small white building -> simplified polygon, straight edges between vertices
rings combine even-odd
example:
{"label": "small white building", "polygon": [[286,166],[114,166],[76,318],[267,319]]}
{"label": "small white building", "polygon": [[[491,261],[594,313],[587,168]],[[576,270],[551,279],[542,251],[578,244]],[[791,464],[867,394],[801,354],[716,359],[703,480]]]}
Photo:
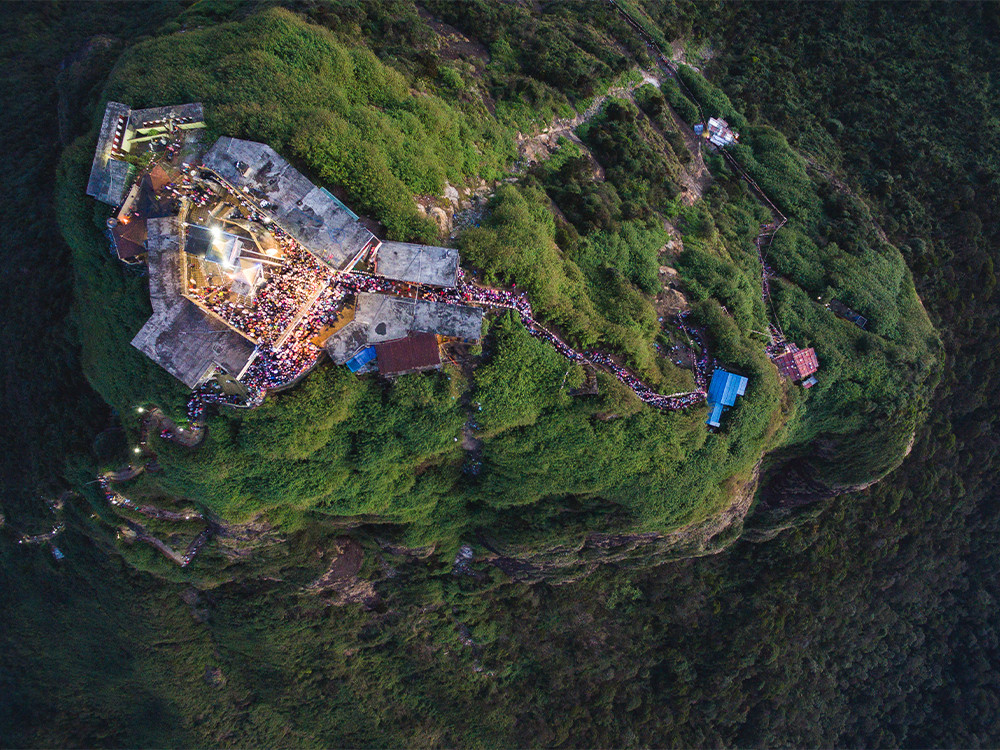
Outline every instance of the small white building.
{"label": "small white building", "polygon": [[730,129],[728,124],[724,119],[710,118],[708,119],[707,137],[710,143],[720,148],[725,147],[737,142],[739,137],[738,133]]}

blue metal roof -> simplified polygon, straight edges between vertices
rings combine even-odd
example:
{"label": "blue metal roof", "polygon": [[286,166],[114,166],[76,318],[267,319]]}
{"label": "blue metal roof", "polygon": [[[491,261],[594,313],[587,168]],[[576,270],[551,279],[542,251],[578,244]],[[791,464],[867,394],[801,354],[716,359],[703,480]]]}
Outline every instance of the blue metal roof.
{"label": "blue metal roof", "polygon": [[726,408],[734,405],[737,397],[744,394],[748,383],[747,377],[734,374],[717,368],[713,373],[708,392],[707,399],[710,410],[706,423],[714,427],[720,426],[720,419],[723,412]]}
{"label": "blue metal roof", "polygon": [[720,427],[720,418],[725,407],[720,403],[715,403],[710,410],[708,419],[706,421],[707,424],[714,427]]}
{"label": "blue metal roof", "polygon": [[348,369],[353,373],[357,372],[376,357],[375,349],[372,345],[361,350],[346,362]]}
{"label": "blue metal roof", "polygon": [[735,404],[736,397],[744,394],[748,381],[747,377],[734,374],[717,368],[713,373],[707,398],[710,404],[718,402],[726,406],[731,406]]}

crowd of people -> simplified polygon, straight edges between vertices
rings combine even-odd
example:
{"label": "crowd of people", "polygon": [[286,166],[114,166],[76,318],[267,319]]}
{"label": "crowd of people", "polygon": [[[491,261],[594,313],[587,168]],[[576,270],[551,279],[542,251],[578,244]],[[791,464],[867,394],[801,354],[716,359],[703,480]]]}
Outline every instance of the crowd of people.
{"label": "crowd of people", "polygon": [[535,320],[531,306],[526,294],[510,290],[503,290],[469,284],[461,278],[457,287],[435,293],[435,298],[445,302],[468,303],[491,307],[501,307],[515,310],[531,335],[546,341],[567,359],[581,364],[588,363],[598,366],[609,372],[636,393],[643,402],[662,410],[674,410],[687,408],[704,400],[708,361],[707,349],[701,344],[701,337],[695,329],[683,321],[684,312],[678,319],[680,327],[699,343],[702,353],[697,361],[695,378],[699,388],[695,391],[665,395],[657,393],[627,369],[616,363],[610,355],[596,350],[585,353],[579,352]]}
{"label": "crowd of people", "polygon": [[288,384],[313,367],[320,357],[321,350],[311,342],[323,326],[328,324],[348,292],[342,285],[325,288],[308,312],[297,324],[280,347],[261,347],[257,357],[242,380],[248,386],[261,392]]}
{"label": "crowd of people", "polygon": [[268,266],[265,280],[251,301],[231,293],[227,287],[218,285],[202,288],[191,287],[189,293],[197,297],[212,311],[262,345],[269,345],[279,340],[302,310],[303,305],[322,287],[329,283],[331,272],[287,235],[275,233],[275,237],[280,249],[281,266]]}
{"label": "crowd of people", "polygon": [[682,311],[675,318],[677,328],[688,336],[694,344],[698,353],[694,365],[694,376],[696,384],[702,389],[707,388],[708,378],[710,373],[708,349],[699,330],[686,322],[691,311]]}
{"label": "crowd of people", "polygon": [[789,350],[789,343],[777,327],[772,324],[769,327],[770,340],[765,346],[765,352],[769,358],[773,359],[785,353]]}
{"label": "crowd of people", "polygon": [[[250,406],[261,401],[266,391],[291,383],[315,365],[322,351],[310,342],[322,327],[333,322],[345,297],[365,292],[410,296],[411,286],[367,273],[336,273],[325,267],[285,232],[265,218],[251,203],[236,195],[245,216],[270,230],[281,250],[282,266],[269,274],[253,301],[235,301],[224,288],[205,288],[202,299],[209,308],[258,342],[258,355],[241,381],[251,390]],[[420,298],[446,303],[510,309],[517,313],[530,334],[549,343],[565,358],[581,364],[588,363],[606,370],[635,392],[644,403],[666,411],[686,408],[704,400],[708,373],[708,353],[697,330],[684,321],[684,312],[677,319],[677,326],[697,343],[700,351],[695,367],[696,391],[666,395],[657,393],[604,351],[579,352],[535,320],[529,300],[524,292],[484,287],[467,281],[466,273],[459,268],[458,284],[453,288],[424,290]],[[181,186],[168,186],[177,196],[184,195],[200,206],[217,197],[197,179],[195,170],[183,175]],[[188,416],[194,424],[202,421],[206,403],[235,403],[219,393],[196,389],[188,405]],[[301,319],[295,322],[303,307],[319,289],[323,289]],[[289,325],[295,327],[285,335]]]}
{"label": "crowd of people", "polygon": [[192,429],[197,431],[204,423],[204,417],[207,405],[212,404],[238,406],[256,406],[262,402],[265,394],[264,390],[245,382],[248,392],[247,399],[240,395],[226,394],[216,382],[210,380],[191,392],[186,407],[186,414]]}
{"label": "crowd of people", "polygon": [[186,198],[196,206],[203,207],[207,206],[217,198],[214,192],[202,183],[191,179],[195,171],[189,169],[187,173],[182,173],[179,183],[173,182],[165,186],[164,191],[172,198],[177,199]]}

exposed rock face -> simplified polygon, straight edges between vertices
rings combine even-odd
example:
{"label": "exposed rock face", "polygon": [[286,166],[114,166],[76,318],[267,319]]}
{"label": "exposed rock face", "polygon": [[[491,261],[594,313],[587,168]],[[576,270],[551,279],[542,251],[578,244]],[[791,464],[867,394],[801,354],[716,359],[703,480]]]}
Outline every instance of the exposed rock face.
{"label": "exposed rock face", "polygon": [[339,605],[350,604],[363,604],[370,607],[377,602],[378,598],[373,581],[365,580],[358,577],[364,558],[364,549],[356,540],[346,536],[336,538],[329,567],[326,572],[307,587],[307,591],[333,595],[332,602]]}
{"label": "exposed rock face", "polygon": [[445,199],[457,208],[460,202],[460,198],[459,191],[453,186],[447,183],[446,184],[443,193]]}
{"label": "exposed rock face", "polygon": [[689,309],[690,306],[685,296],[678,290],[665,287],[657,297],[656,302],[656,309],[664,315],[672,315],[685,310]]}
{"label": "exposed rock face", "polygon": [[452,228],[452,217],[443,209],[439,207],[433,207],[429,209],[428,215],[434,220],[438,227],[438,231],[441,236],[446,236],[450,235]]}
{"label": "exposed rock face", "polygon": [[485,560],[516,580],[526,582],[546,582],[552,584],[572,583],[586,577],[601,565],[610,563],[647,567],[672,560],[721,552],[741,536],[744,520],[751,505],[758,486],[760,467],[758,463],[748,480],[733,487],[732,501],[725,509],[705,520],[665,534],[654,532],[631,534],[589,534],[579,545],[554,545],[549,547],[531,548],[507,543],[482,531],[478,540],[489,552]]}
{"label": "exposed rock face", "polygon": [[212,528],[214,532],[214,541],[219,550],[223,555],[231,560],[238,560],[246,557],[264,548],[284,543],[285,539],[281,534],[276,533],[266,521],[259,518],[245,523],[238,524],[217,520],[212,520]]}
{"label": "exposed rock face", "polygon": [[830,500],[838,496],[866,490],[897,468],[914,448],[915,430],[909,436],[906,447],[896,456],[893,450],[881,444],[877,446],[885,452],[885,460],[873,475],[844,480],[842,472],[834,471],[852,460],[852,453],[858,450],[863,451],[871,447],[851,436],[827,436],[817,438],[810,443],[808,456],[773,456],[761,494],[761,509],[759,515],[773,514],[779,516],[790,511]]}

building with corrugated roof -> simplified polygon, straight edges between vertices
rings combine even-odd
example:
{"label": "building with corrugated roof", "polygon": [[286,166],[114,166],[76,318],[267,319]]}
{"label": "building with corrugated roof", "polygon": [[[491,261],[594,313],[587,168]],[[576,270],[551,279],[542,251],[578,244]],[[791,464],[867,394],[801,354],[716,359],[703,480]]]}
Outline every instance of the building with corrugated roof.
{"label": "building with corrugated roof", "polygon": [[111,229],[112,240],[117,257],[124,262],[132,264],[137,263],[146,252],[145,244],[147,237],[146,219],[134,218],[126,222],[117,222]]}
{"label": "building with corrugated roof", "polygon": [[721,417],[724,411],[735,404],[737,397],[744,395],[748,382],[748,378],[743,376],[720,369],[716,369],[713,373],[707,396],[709,415],[706,423],[713,427],[719,427]]}
{"label": "building with corrugated roof", "polygon": [[230,187],[253,199],[264,213],[316,257],[335,269],[342,270],[351,268],[365,252],[379,242],[359,221],[357,216],[327,190],[316,186],[267,144],[223,136],[204,155],[202,164]]}
{"label": "building with corrugated roof", "polygon": [[358,294],[353,320],[328,338],[324,348],[336,364],[343,364],[365,346],[404,338],[413,333],[427,333],[468,342],[476,342],[481,338],[483,313],[482,308],[363,292]]}
{"label": "building with corrugated roof", "polygon": [[401,375],[441,368],[440,349],[437,336],[432,333],[414,333],[404,338],[379,343],[374,345],[379,370],[382,375],[389,378]]}
{"label": "building with corrugated roof", "polygon": [[454,287],[458,282],[459,253],[456,249],[410,243],[386,241],[381,244],[376,255],[375,273],[390,279],[409,283],[440,287]]}
{"label": "building with corrugated roof", "polygon": [[727,121],[720,118],[709,118],[707,130],[707,139],[714,145],[721,148],[731,145],[738,141],[739,135],[737,132],[731,130]]}
{"label": "building with corrugated roof", "polygon": [[814,348],[810,347],[801,351],[794,343],[783,353],[774,357],[773,360],[781,375],[794,381],[804,380],[818,370],[818,360]]}
{"label": "building with corrugated roof", "polygon": [[129,170],[134,168],[119,158],[122,153],[121,148],[130,111],[129,106],[118,102],[108,102],[100,129],[94,158],[86,192],[90,196],[102,202],[115,206],[120,204],[125,195]]}

